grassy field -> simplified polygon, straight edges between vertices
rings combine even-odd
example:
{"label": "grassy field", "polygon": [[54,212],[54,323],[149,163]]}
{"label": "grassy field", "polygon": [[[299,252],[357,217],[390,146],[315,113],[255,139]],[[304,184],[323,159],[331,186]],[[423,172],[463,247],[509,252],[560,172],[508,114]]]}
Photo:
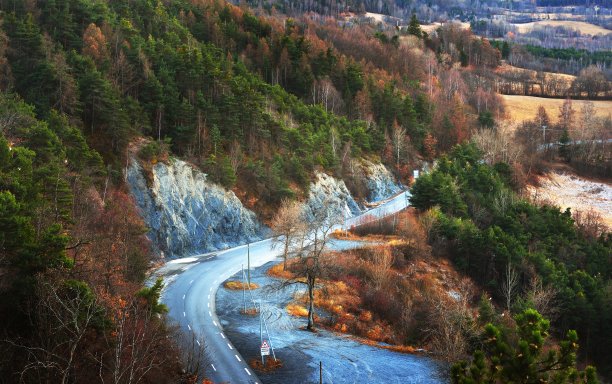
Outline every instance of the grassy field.
{"label": "grassy field", "polygon": [[[437,22],[434,23],[425,25],[421,25],[421,29],[429,34],[430,34],[438,28],[444,24]],[[453,21],[453,23],[461,24],[462,28],[466,29],[470,27],[470,23],[466,22],[460,22]]]}
{"label": "grassy field", "polygon": [[[506,111],[509,119],[515,121],[521,121],[533,119],[540,105],[544,106],[552,121],[557,121],[559,112],[559,108],[563,103],[564,99],[556,99],[542,98],[530,96],[502,95],[506,105]],[[598,116],[606,116],[612,113],[612,101],[593,101],[596,112]],[[582,104],[586,101],[580,100],[572,100],[573,107],[579,114]]]}
{"label": "grassy field", "polygon": [[542,20],[544,21],[539,21],[522,24],[515,24],[518,28],[520,33],[524,33],[528,32],[536,26],[553,26],[551,27],[561,26],[574,29],[579,31],[583,34],[595,35],[600,34],[606,35],[612,33],[612,31],[596,25],[590,23],[579,21],[569,21],[565,20],[561,21],[553,20]]}

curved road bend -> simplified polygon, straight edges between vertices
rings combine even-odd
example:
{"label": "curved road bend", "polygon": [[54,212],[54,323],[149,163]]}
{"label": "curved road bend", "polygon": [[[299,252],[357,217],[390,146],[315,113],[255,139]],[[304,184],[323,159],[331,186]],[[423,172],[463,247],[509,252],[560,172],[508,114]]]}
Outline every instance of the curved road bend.
{"label": "curved road bend", "polygon": [[[162,301],[169,307],[169,315],[187,335],[193,334],[198,345],[206,346],[206,376],[215,381],[234,384],[243,383],[260,383],[258,378],[225,335],[215,311],[215,294],[221,283],[241,270],[242,264],[246,264],[246,244],[223,251],[169,261],[155,273],[165,278],[166,286],[162,295]],[[374,218],[384,217],[399,211],[408,206],[409,193],[406,191],[357,216],[345,220],[345,226],[349,227]],[[251,267],[257,267],[275,259],[282,254],[281,247],[272,248],[272,239],[267,239],[250,244]]]}

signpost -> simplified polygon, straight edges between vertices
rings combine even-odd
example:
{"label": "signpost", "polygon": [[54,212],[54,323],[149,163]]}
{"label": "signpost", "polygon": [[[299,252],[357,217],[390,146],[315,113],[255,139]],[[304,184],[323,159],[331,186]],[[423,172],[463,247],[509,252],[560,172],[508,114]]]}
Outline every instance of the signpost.
{"label": "signpost", "polygon": [[269,356],[270,354],[270,347],[267,341],[265,340],[264,340],[261,345],[261,349],[260,347],[262,357],[263,356]]}

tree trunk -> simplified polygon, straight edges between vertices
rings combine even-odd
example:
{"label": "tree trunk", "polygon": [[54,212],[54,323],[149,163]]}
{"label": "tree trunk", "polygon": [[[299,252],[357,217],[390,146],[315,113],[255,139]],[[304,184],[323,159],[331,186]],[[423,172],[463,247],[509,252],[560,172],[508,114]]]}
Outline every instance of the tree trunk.
{"label": "tree trunk", "polygon": [[308,307],[308,319],[307,330],[313,330],[314,326],[314,292],[315,280],[315,276],[309,273],[307,277],[309,298]]}
{"label": "tree trunk", "polygon": [[287,260],[289,244],[289,235],[286,235],[285,242],[284,253],[283,255],[284,259],[283,270],[284,272],[287,268]]}

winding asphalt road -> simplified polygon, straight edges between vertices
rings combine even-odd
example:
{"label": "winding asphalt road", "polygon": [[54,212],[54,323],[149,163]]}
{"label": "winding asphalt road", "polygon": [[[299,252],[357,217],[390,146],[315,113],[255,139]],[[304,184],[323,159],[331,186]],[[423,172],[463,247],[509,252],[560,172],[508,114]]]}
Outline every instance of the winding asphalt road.
{"label": "winding asphalt road", "polygon": [[[154,274],[165,278],[166,285],[161,300],[168,306],[171,319],[176,322],[189,338],[193,337],[197,346],[205,347],[206,376],[218,383],[260,383],[259,379],[223,333],[223,329],[215,311],[215,295],[220,284],[241,270],[243,264],[247,263],[247,245],[226,250],[169,261]],[[349,227],[390,215],[408,207],[409,192],[402,193],[359,215],[346,220],[343,227]],[[251,268],[260,266],[282,255],[282,247],[273,248],[272,238],[250,244]],[[335,246],[330,242],[330,249]]]}

